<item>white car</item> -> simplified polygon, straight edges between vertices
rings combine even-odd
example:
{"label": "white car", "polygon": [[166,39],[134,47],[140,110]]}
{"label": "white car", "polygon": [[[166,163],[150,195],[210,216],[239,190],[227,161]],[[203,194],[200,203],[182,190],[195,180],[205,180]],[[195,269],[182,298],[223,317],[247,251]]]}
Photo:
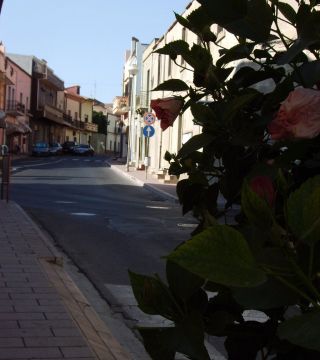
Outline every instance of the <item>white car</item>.
{"label": "white car", "polygon": [[80,144],[76,146],[75,146],[73,150],[74,155],[75,154],[82,155],[88,155],[93,156],[94,154],[94,149],[91,145],[87,144]]}

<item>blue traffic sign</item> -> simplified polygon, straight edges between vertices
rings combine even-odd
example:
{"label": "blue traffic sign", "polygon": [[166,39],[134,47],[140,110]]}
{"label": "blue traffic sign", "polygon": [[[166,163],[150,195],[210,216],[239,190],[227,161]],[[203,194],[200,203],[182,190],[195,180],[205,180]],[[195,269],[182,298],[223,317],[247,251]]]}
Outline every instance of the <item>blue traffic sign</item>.
{"label": "blue traffic sign", "polygon": [[155,131],[154,127],[147,125],[149,126],[145,126],[143,129],[143,135],[146,137],[152,137],[154,135]]}

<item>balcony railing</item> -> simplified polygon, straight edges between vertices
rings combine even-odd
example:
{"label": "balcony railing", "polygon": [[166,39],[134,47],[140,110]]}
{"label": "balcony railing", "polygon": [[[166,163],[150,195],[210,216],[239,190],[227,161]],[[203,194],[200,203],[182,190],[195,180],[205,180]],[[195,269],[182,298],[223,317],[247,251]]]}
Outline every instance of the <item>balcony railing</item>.
{"label": "balcony railing", "polygon": [[6,111],[7,113],[12,115],[16,115],[16,116],[25,114],[25,105],[15,100],[8,100],[6,106]]}
{"label": "balcony railing", "polygon": [[92,132],[98,132],[98,125],[93,123],[85,122],[84,125],[84,130],[86,130]]}
{"label": "balcony railing", "polygon": [[46,118],[52,121],[62,124],[64,124],[63,113],[61,110],[53,106],[46,104],[45,104],[41,115]]}
{"label": "balcony railing", "polygon": [[113,114],[118,115],[122,115],[128,112],[128,104],[129,104],[127,96],[116,96],[113,102]]}
{"label": "balcony railing", "polygon": [[145,91],[141,91],[139,95],[136,96],[136,109],[138,109],[142,108],[148,110],[150,106],[150,92]]}

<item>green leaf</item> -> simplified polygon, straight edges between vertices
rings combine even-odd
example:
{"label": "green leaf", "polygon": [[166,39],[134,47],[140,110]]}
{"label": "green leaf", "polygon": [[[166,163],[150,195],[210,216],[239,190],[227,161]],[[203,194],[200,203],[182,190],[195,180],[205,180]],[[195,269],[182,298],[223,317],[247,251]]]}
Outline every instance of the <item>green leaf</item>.
{"label": "green leaf", "polygon": [[223,0],[225,1],[217,0],[199,0],[198,2],[202,5],[205,11],[210,15],[212,23],[216,23],[222,26],[228,23],[236,20],[241,18],[245,16],[247,12],[247,0]]}
{"label": "green leaf", "polygon": [[213,136],[207,133],[202,133],[194,136],[185,143],[179,151],[177,155],[180,159],[181,158],[185,157],[191,153],[208,145],[214,140]]}
{"label": "green leaf", "polygon": [[159,85],[154,89],[151,91],[171,91],[176,92],[181,91],[185,91],[189,90],[189,86],[183,81],[179,79],[170,79],[166,81]]}
{"label": "green leaf", "polygon": [[230,101],[227,105],[227,109],[224,114],[223,117],[224,121],[228,122],[230,123],[240,110],[251,102],[258,94],[258,92],[252,89],[246,93],[239,95],[235,98]]}
{"label": "green leaf", "polygon": [[185,18],[179,14],[174,12],[175,16],[176,19],[178,23],[179,23],[184,27],[188,28],[188,29],[192,30],[192,28],[190,22]]}
{"label": "green leaf", "polygon": [[295,10],[287,3],[278,1],[277,5],[280,11],[291,24],[295,24],[296,20],[296,14]]}
{"label": "green leaf", "polygon": [[165,160],[169,162],[172,160],[172,154],[168,151],[166,151],[164,157]]}
{"label": "green leaf", "polygon": [[169,255],[168,259],[176,263],[199,276],[214,282],[228,286],[246,287],[255,286],[262,283],[266,280],[265,274],[259,269],[243,236],[237,231],[230,227],[222,225],[217,225],[203,231],[181,246]]}
{"label": "green leaf", "polygon": [[221,57],[220,57],[216,63],[217,66],[220,67],[230,62],[241,59],[246,58],[250,55],[255,45],[255,44],[251,43],[251,44],[247,43],[245,44],[238,44],[234,46],[227,50],[227,52]]}
{"label": "green leaf", "polygon": [[300,346],[304,348],[320,351],[320,344],[319,340],[320,328],[320,311],[312,311],[312,312],[297,316],[285,321],[279,325],[278,330],[278,335],[280,339],[286,340],[296,345]]}
{"label": "green leaf", "polygon": [[270,230],[274,222],[272,211],[265,200],[261,198],[253,191],[251,189],[246,181],[244,181],[241,194],[241,200],[242,208],[249,221],[256,226],[262,230]]}
{"label": "green leaf", "polygon": [[239,20],[225,24],[225,28],[230,32],[236,35],[258,42],[263,42],[268,40],[270,33],[271,26],[273,19],[273,14],[271,8],[265,0],[252,0],[247,2],[248,9],[245,17]]}
{"label": "green leaf", "polygon": [[170,42],[163,47],[159,49],[156,50],[155,53],[163,54],[165,55],[169,55],[172,60],[176,59],[178,55],[183,55],[188,53],[189,51],[189,44],[186,42],[182,40],[178,40]]}
{"label": "green leaf", "polygon": [[315,60],[317,61],[308,62],[303,64],[299,67],[293,72],[293,80],[298,83],[304,86],[305,87],[311,88],[320,81],[320,60]]}
{"label": "green leaf", "polygon": [[311,12],[311,7],[306,4],[301,4],[298,11],[296,19],[296,27],[298,35],[297,39],[290,47],[286,53],[285,53],[279,58],[278,63],[279,65],[283,65],[290,62],[300,53],[311,45],[318,42],[320,39],[320,12]]}
{"label": "green leaf", "polygon": [[173,293],[181,299],[187,300],[201,288],[204,283],[204,279],[203,279],[196,275],[188,271],[180,266],[176,263],[167,260],[166,266],[166,270],[167,278],[169,286]]}
{"label": "green leaf", "polygon": [[134,295],[138,303],[139,308],[147,314],[154,315],[158,314],[170,319],[174,318],[177,310],[169,294],[170,294],[168,287],[162,283],[157,279],[148,276],[137,274],[129,270],[129,276]]}
{"label": "green leaf", "polygon": [[[210,360],[208,353],[204,345],[204,331],[202,319],[198,314],[192,314],[187,317],[175,327],[167,328],[140,328],[138,329],[143,338],[146,349],[152,357],[152,359],[159,360],[168,360],[175,359],[170,356],[177,352],[181,353],[187,356],[191,359],[204,360]],[[158,348],[160,353],[158,355]]]}
{"label": "green leaf", "polygon": [[155,327],[149,328],[139,327],[138,330],[142,337],[145,348],[153,360],[175,360],[175,353],[173,341],[173,337],[175,333],[175,327]]}
{"label": "green leaf", "polygon": [[312,244],[320,240],[320,176],[316,176],[303,183],[301,187],[290,195],[287,204],[288,225],[298,239],[305,242]]}
{"label": "green leaf", "polygon": [[275,279],[269,278],[266,282],[253,288],[233,288],[232,291],[234,299],[241,305],[247,309],[256,309],[261,310],[268,309],[272,309],[284,306],[293,305],[300,299],[294,292]]}
{"label": "green leaf", "polygon": [[195,120],[198,124],[206,125],[207,124],[212,123],[216,120],[216,116],[215,112],[206,105],[198,103],[192,103],[191,108],[192,115],[194,116]]}

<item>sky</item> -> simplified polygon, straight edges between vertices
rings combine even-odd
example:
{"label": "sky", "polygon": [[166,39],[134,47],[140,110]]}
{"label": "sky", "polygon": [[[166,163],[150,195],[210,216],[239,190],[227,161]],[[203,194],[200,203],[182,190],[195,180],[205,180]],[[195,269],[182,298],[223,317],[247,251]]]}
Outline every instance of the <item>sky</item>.
{"label": "sky", "polygon": [[56,75],[65,82],[65,86],[80,85],[81,89],[81,95],[94,98],[106,103],[111,103],[114,97],[122,94],[121,82],[126,50],[131,48],[131,38],[136,36],[143,44],[148,44],[155,38],[161,37],[169,28],[175,20],[174,12],[181,14],[191,0],[163,0],[159,1],[149,0],[4,0],[0,18],[0,40],[4,43],[7,53],[13,53],[27,55],[33,55],[41,59],[45,59]]}

